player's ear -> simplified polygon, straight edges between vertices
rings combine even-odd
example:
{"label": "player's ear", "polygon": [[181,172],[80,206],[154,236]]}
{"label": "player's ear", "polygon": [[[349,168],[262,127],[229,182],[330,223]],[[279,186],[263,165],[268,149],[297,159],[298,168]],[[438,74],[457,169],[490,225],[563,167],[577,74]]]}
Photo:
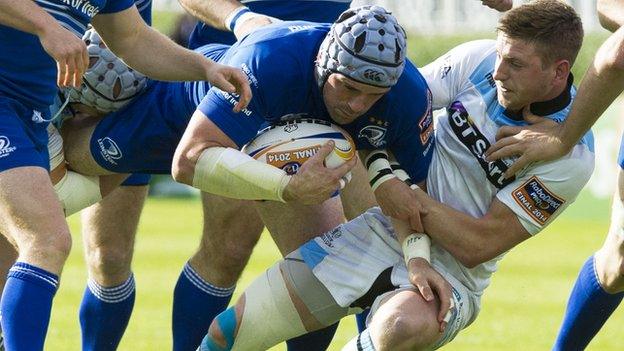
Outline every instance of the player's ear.
{"label": "player's ear", "polygon": [[564,59],[557,61],[554,63],[555,67],[555,80],[567,82],[568,77],[570,73],[571,67],[571,63],[567,60]]}

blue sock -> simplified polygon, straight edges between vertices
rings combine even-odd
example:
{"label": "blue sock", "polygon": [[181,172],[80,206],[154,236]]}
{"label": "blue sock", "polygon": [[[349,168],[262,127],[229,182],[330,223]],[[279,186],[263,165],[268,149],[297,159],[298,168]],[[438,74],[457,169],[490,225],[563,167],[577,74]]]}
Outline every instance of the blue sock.
{"label": "blue sock", "polygon": [[314,331],[286,341],[287,349],[289,351],[313,351],[317,350],[322,351],[327,350],[334,336],[338,326],[338,321],[335,324],[319,330]]}
{"label": "blue sock", "polygon": [[369,307],[363,311],[355,315],[356,320],[356,324],[358,329],[358,332],[361,333],[366,329],[366,321],[370,311]]}
{"label": "blue sock", "polygon": [[119,343],[125,331],[132,312],[135,300],[135,282],[132,273],[129,278],[119,286],[111,287],[103,287],[90,278],[85,290],[80,308],[79,314],[82,336],[82,351],[105,350],[116,350]]}
{"label": "blue sock", "polygon": [[231,299],[235,286],[228,288],[215,287],[199,276],[187,262],[179,278],[174,291],[173,311],[172,316],[173,346],[173,351],[195,351],[203,340],[213,319],[220,313],[225,310]]}
{"label": "blue sock", "polygon": [[1,322],[6,350],[43,350],[44,343],[50,317],[52,301],[58,287],[59,281],[58,276],[42,269],[23,262],[16,262],[10,269],[2,297],[1,304],[2,317]]}
{"label": "blue sock", "polygon": [[571,294],[561,328],[553,349],[559,351],[564,351],[583,350],[589,343],[622,300],[624,293],[610,294],[604,291],[597,279],[594,266],[594,258],[592,255],[585,263],[580,272]]}

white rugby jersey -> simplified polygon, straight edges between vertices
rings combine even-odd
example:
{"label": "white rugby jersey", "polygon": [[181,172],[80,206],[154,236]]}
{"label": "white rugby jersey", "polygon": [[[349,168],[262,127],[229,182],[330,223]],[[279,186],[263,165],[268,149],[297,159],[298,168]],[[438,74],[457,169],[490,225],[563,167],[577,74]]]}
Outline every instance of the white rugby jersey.
{"label": "white rugby jersey", "polygon": [[[568,155],[556,161],[532,165],[521,171],[512,179],[503,179],[503,174],[512,160],[487,162],[483,154],[489,146],[494,143],[497,130],[503,125],[525,125],[521,115],[510,113],[498,104],[495,83],[492,77],[496,61],[495,40],[479,40],[460,45],[421,70],[432,92],[434,109],[445,108],[435,124],[436,147],[427,180],[427,188],[430,195],[441,202],[469,215],[482,218],[496,197],[515,213],[520,222],[530,234],[535,234],[548,224],[573,202],[590,177],[594,165],[593,140],[590,132],[573,149]],[[441,247],[433,243],[431,256],[433,265],[442,265],[478,296],[489,285],[490,277],[503,255],[469,270]],[[561,121],[567,116],[576,90],[569,80],[569,89],[551,101],[531,104],[532,113]]]}

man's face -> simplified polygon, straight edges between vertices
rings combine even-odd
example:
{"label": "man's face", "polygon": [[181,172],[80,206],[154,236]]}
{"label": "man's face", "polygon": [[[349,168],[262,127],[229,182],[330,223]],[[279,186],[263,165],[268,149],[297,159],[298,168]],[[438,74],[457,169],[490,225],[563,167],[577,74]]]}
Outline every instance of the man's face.
{"label": "man's face", "polygon": [[350,123],[365,113],[386,93],[391,89],[389,88],[382,88],[369,85],[355,81],[341,74],[331,73],[323,87],[323,99],[327,110],[334,122],[342,125]]}
{"label": "man's face", "polygon": [[496,45],[497,57],[493,77],[496,83],[498,102],[508,110],[518,111],[534,102],[545,101],[553,98],[553,82],[555,78],[557,64],[544,65],[534,45],[522,40],[509,38],[504,33],[499,33]]}

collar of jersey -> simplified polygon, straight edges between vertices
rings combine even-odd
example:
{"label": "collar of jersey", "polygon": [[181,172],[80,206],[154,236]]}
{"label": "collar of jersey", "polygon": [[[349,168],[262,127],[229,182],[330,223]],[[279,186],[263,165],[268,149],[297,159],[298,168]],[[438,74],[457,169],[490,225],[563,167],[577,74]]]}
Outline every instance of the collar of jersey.
{"label": "collar of jersey", "polygon": [[[548,116],[560,111],[567,107],[571,101],[571,91],[574,78],[571,72],[568,78],[566,89],[558,96],[548,101],[537,102],[530,105],[530,109],[532,114],[540,116]],[[503,113],[507,117],[515,121],[523,121],[522,111],[518,111],[516,112],[505,109]]]}

